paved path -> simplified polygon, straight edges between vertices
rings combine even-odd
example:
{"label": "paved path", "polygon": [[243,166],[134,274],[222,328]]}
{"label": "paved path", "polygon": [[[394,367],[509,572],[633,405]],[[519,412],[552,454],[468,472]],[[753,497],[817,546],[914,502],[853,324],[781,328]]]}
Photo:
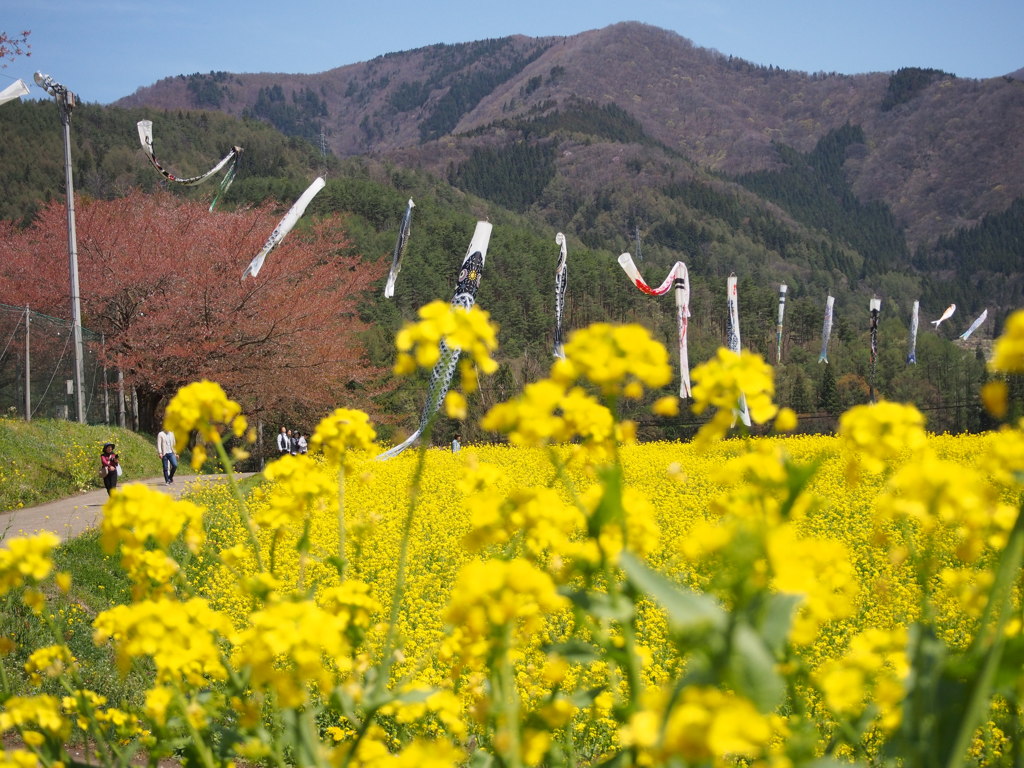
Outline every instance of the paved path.
{"label": "paved path", "polygon": [[[0,532],[5,539],[17,536],[30,535],[42,530],[52,531],[58,535],[62,541],[77,536],[86,530],[99,524],[102,507],[107,498],[106,490],[102,488],[32,507],[0,512]],[[178,497],[196,483],[219,482],[225,480],[223,475],[195,475],[176,478],[172,486],[165,485],[162,476],[130,481],[162,490]],[[240,480],[252,473],[236,473],[236,479]]]}

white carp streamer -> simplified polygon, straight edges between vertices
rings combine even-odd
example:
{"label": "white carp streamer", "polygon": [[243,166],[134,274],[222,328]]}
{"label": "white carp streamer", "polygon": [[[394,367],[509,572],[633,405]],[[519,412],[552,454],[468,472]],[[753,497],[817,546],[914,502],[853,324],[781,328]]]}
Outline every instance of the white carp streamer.
{"label": "white carp streamer", "polygon": [[689,306],[690,291],[687,267],[683,262],[676,262],[661,285],[656,288],[650,287],[640,274],[629,253],[622,253],[618,259],[619,264],[637,288],[648,295],[661,296],[674,288],[679,333],[680,379],[680,397],[691,398],[692,392],[689,371],[687,347],[687,328],[690,315]]}
{"label": "white carp streamer", "polygon": [[776,328],[776,364],[781,364],[782,343],[783,325],[786,297],[788,287],[785,283],[781,283],[779,289],[779,295],[778,312]]}
{"label": "white carp streamer", "polygon": [[[727,334],[727,346],[733,353],[740,354],[741,346],[738,307],[738,288],[736,274],[731,274],[727,279],[727,307],[728,311]],[[741,394],[736,414],[745,426],[750,427],[751,421],[745,395]]]}
{"label": "white carp streamer", "polygon": [[256,277],[261,269],[266,257],[284,238],[292,229],[298,221],[311,201],[326,186],[323,177],[317,177],[315,181],[306,189],[285,215],[274,230],[262,248],[256,255],[242,274],[242,280],[249,276]]}
{"label": "white carp streamer", "polygon": [[193,177],[181,178],[164,169],[156,157],[153,146],[153,123],[149,120],[143,120],[136,123],[141,146],[153,166],[169,181],[186,186],[196,185],[212,177],[230,163],[233,164],[222,182],[218,197],[224,193],[234,177],[237,161],[242,152],[242,147],[235,146],[212,168],[206,172]]}
{"label": "white carp streamer", "polygon": [[822,346],[818,361],[820,363],[828,363],[827,351],[832,329],[833,316],[834,296],[828,295],[825,308],[822,335]]}
{"label": "white carp streamer", "polygon": [[564,337],[562,324],[565,296],[567,284],[567,250],[566,239],[563,233],[559,232],[555,238],[555,242],[560,248],[555,275],[555,315],[554,348],[553,354],[556,358],[565,359],[564,346]]}
{"label": "white carp streamer", "polygon": [[[451,385],[462,349],[449,347],[443,340],[439,344],[440,356],[432,371],[426,400],[417,430],[400,444],[377,456],[378,460],[388,459],[401,453],[422,435],[431,418],[441,405]],[[481,279],[492,229],[490,222],[478,221],[467,252],[460,265],[455,292],[450,305],[468,311],[474,304]]]}
{"label": "white carp streamer", "polygon": [[384,292],[384,298],[393,298],[397,277],[401,269],[401,263],[408,245],[411,228],[412,210],[415,206],[414,201],[410,198],[407,203],[407,207],[401,223],[400,229],[394,250],[392,263]]}
{"label": "white carp streamer", "polygon": [[0,91],[0,104],[2,104],[20,97],[29,94],[30,90],[27,84],[22,79],[18,79]]}
{"label": "white carp streamer", "polygon": [[913,304],[911,322],[909,344],[907,359],[907,364],[916,364],[916,345],[919,323],[919,301],[915,300]]}
{"label": "white carp streamer", "polygon": [[967,340],[985,321],[987,319],[988,313],[986,308],[973,322],[970,326],[959,338],[962,340]]}

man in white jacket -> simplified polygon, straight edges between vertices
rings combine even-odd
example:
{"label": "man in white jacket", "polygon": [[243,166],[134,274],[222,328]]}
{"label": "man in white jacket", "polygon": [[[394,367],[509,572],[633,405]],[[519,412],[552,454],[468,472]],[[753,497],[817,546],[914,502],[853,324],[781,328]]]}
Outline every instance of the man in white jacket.
{"label": "man in white jacket", "polygon": [[173,478],[178,466],[178,455],[176,451],[176,445],[174,433],[165,429],[157,434],[157,451],[162,461],[165,484],[169,485],[173,483]]}

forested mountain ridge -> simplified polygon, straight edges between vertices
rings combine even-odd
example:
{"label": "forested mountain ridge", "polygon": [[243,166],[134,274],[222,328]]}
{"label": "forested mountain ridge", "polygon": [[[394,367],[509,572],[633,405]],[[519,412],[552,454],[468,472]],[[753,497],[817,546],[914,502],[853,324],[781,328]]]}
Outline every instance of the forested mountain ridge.
{"label": "forested mountain ridge", "polygon": [[[893,74],[810,74],[760,66],[695,45],[674,33],[633,22],[562,38],[513,37],[388,54],[370,61],[310,75],[208,73],[168,78],[119,101],[118,105],[217,109],[267,119],[286,132],[313,138],[323,132],[330,149],[338,155],[397,153],[404,160],[437,171],[468,156],[467,133],[475,131],[474,145],[504,141],[500,125],[574,113],[580,105],[617,106],[635,121],[644,136],[708,170],[729,176],[783,167],[779,147],[807,153],[829,132],[848,124],[861,126],[866,143],[853,148],[844,165],[853,192],[864,202],[880,201],[890,206],[912,250],[1008,207],[1024,190],[1024,82],[1009,76],[978,81],[910,66]],[[559,174],[568,174],[586,158],[557,156]]]}

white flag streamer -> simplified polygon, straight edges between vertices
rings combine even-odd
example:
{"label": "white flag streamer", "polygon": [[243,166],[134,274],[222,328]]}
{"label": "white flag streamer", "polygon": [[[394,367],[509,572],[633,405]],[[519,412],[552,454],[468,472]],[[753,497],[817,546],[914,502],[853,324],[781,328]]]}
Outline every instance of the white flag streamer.
{"label": "white flag streamer", "polygon": [[311,201],[326,186],[323,177],[317,177],[314,181],[303,193],[284,216],[272,233],[262,248],[256,255],[242,274],[242,280],[249,276],[256,277],[261,269],[266,257],[284,238],[292,229],[298,221]]}

